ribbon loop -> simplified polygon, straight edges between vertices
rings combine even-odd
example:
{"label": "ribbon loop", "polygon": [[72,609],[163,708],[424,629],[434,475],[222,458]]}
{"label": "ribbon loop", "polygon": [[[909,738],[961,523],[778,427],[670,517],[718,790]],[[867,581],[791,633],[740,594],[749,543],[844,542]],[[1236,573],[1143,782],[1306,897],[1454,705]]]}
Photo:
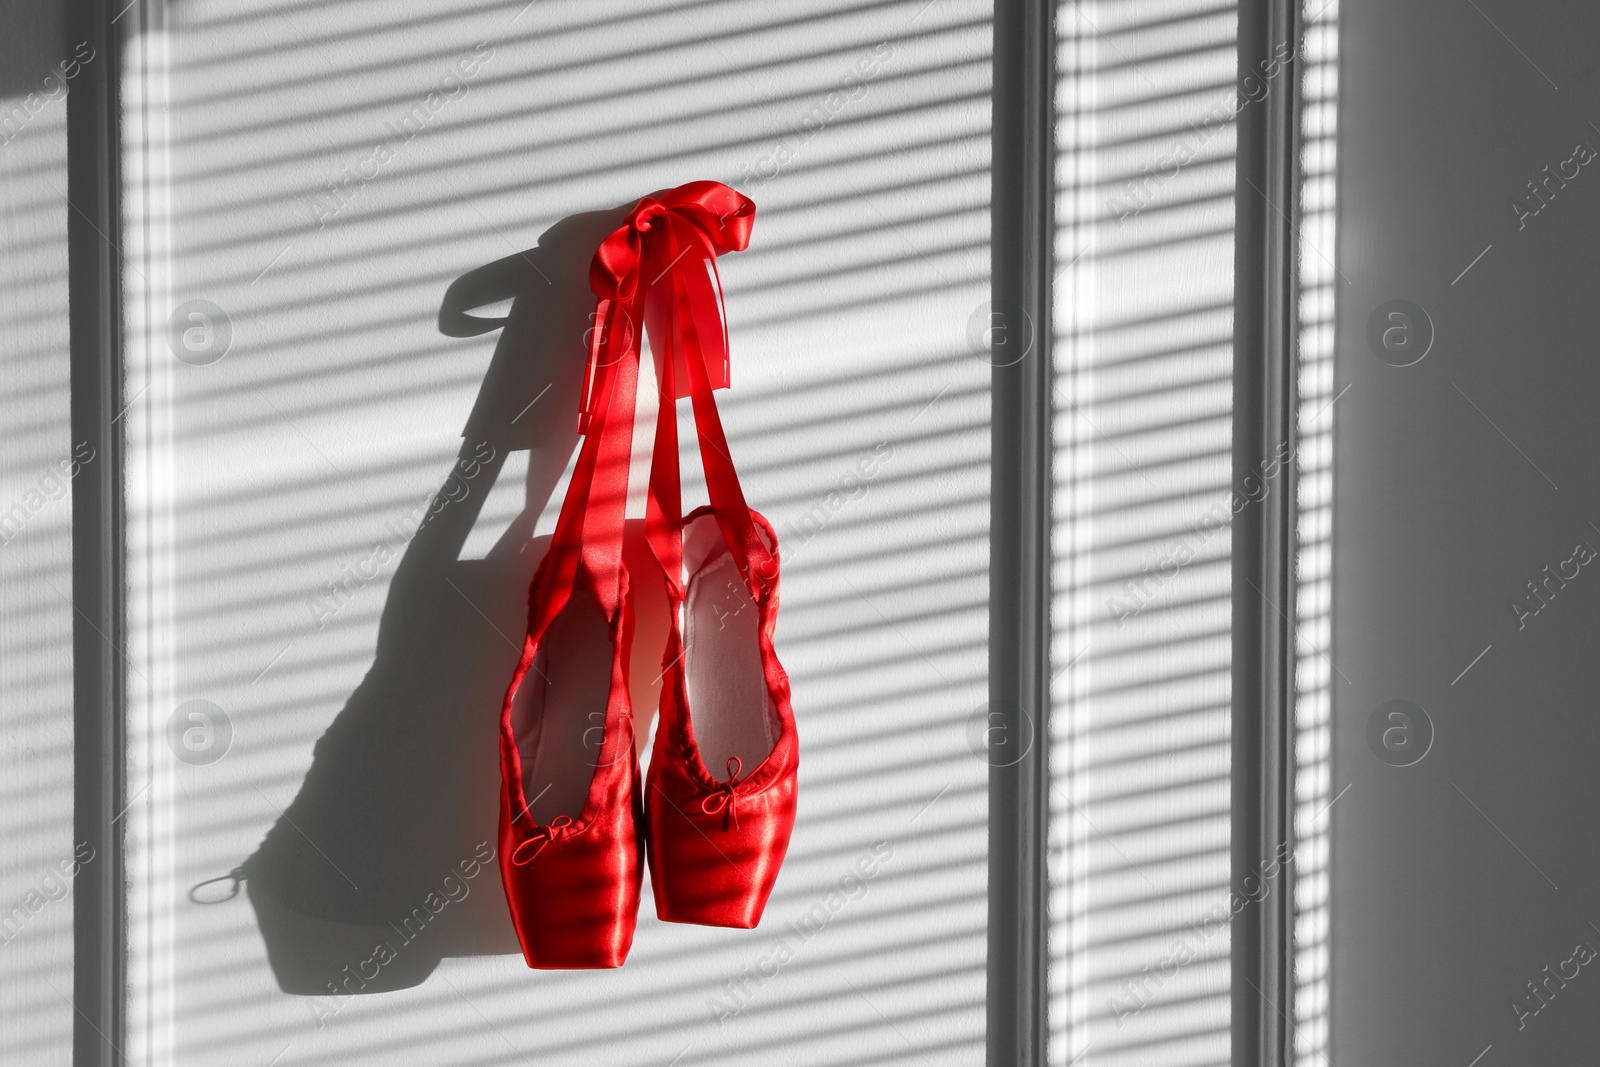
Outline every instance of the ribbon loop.
{"label": "ribbon loop", "polygon": [[544,826],[535,826],[524,840],[514,849],[511,859],[514,865],[522,866],[532,862],[558,835],[559,831],[569,828],[573,822],[569,816],[560,815]]}
{"label": "ribbon loop", "polygon": [[718,783],[714,791],[702,799],[701,808],[705,814],[711,815],[723,813],[723,831],[738,827],[736,808],[738,796],[735,789],[742,764],[738,756],[729,756],[725,765],[728,775],[727,782]]}

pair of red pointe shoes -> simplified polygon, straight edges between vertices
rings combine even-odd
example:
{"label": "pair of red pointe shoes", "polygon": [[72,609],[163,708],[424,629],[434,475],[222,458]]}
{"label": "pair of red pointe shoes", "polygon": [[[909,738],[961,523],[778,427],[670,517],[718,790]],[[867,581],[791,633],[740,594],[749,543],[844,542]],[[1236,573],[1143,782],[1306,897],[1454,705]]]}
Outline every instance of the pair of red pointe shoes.
{"label": "pair of red pointe shoes", "polygon": [[[620,967],[631,946],[646,854],[658,917],[667,921],[742,928],[757,925],[785,854],[794,821],[798,748],[787,677],[772,650],[778,598],[778,549],[771,526],[745,503],[711,390],[727,385],[729,359],[714,257],[748,245],[755,205],[719,182],[697,182],[643,199],[596,251],[590,279],[598,300],[580,428],[584,438],[548,553],[532,581],[527,636],[501,712],[500,866],[513,920],[528,966],[547,969]],[[634,614],[623,544],[642,323],[655,356],[660,398],[644,528],[657,572],[637,579],[665,582],[671,617],[663,660],[660,713],[647,782],[641,780],[628,682]],[[685,517],[681,513],[675,400],[682,394],[692,402],[710,503]]]}

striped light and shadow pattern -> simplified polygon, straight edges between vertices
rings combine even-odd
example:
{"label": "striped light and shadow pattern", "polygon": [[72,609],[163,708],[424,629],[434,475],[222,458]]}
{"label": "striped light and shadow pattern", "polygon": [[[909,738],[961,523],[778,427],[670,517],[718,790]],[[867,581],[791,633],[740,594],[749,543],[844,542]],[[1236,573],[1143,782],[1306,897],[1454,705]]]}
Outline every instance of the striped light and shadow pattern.
{"label": "striped light and shadow pattern", "polygon": [[[124,90],[128,217],[131,642],[130,791],[148,787],[129,815],[131,1064],[385,1064],[971,1064],[983,1049],[987,777],[979,710],[987,688],[988,365],[980,357],[988,275],[990,8],[975,0],[800,4],[728,0],[428,4],[363,0],[146,0],[135,9]],[[474,867],[477,842],[493,839],[498,701],[518,648],[535,530],[575,442],[576,380],[594,216],[655,190],[706,177],[736,185],[759,204],[752,248],[722,263],[733,344],[733,388],[719,398],[749,498],[772,519],[786,550],[778,648],[792,677],[802,742],[801,807],[791,852],[760,930],[740,932],[661,924],[646,900],[630,961],[617,972],[530,972],[515,952],[494,867]],[[488,330],[444,314],[447,296],[505,323]]]}
{"label": "striped light and shadow pattern", "polygon": [[0,51],[0,259],[0,385],[4,448],[0,448],[0,773],[3,821],[0,825],[0,1063],[62,1063],[71,1059],[74,858],[73,738],[72,474],[79,469],[71,434],[68,308],[66,98],[72,87],[58,65],[72,59],[56,5],[11,6]]}
{"label": "striped light and shadow pattern", "polygon": [[1298,1067],[1327,1067],[1329,1051],[1329,828],[1334,805],[1345,788],[1331,777],[1331,688],[1346,683],[1333,664],[1331,642],[1331,593],[1334,415],[1341,392],[1334,375],[1334,327],[1337,290],[1345,283],[1336,270],[1336,226],[1338,94],[1338,0],[1309,0],[1305,8],[1301,125],[1303,174],[1300,211],[1300,300],[1297,609],[1295,974],[1294,1047]]}
{"label": "striped light and shadow pattern", "polygon": [[[1051,1063],[1104,1067],[1222,1067],[1229,1062],[1229,855],[1230,523],[1238,490],[1230,488],[1235,111],[1239,106],[1235,5],[1211,0],[1101,0],[1058,7],[1055,505],[1054,719],[1052,732]],[[1264,471],[1265,492],[1282,492],[1283,478]]]}

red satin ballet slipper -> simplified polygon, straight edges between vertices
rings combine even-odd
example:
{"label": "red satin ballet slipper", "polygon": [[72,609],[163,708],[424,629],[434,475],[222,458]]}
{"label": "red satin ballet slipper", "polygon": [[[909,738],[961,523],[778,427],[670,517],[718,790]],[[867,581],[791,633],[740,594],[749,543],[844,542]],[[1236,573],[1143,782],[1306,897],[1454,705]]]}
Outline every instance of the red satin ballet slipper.
{"label": "red satin ballet slipper", "polygon": [[541,970],[621,967],[631,946],[639,901],[643,825],[638,766],[623,666],[632,626],[625,610],[607,619],[590,589],[579,587],[563,611],[536,640],[531,635],[513,682],[513,697],[502,719],[502,769],[505,777],[499,835],[502,879],[526,963]]}
{"label": "red satin ballet slipper", "polygon": [[522,653],[501,709],[500,869],[515,929],[528,966],[542,969],[610,968],[623,964],[634,937],[642,870],[642,802],[628,679],[632,621],[622,549],[638,360],[615,359],[598,363],[583,424],[585,436],[551,544],[531,583],[529,622]]}
{"label": "red satin ballet slipper", "polygon": [[[714,402],[711,374],[727,365],[727,342],[714,289],[716,251],[688,226],[670,228],[666,247],[677,267],[651,284],[662,292],[648,304],[646,320],[661,390],[645,529],[664,572],[672,613],[660,700],[660,715],[647,780],[648,857],[658,918],[668,921],[741,928],[757,926],[787,850],[795,816],[798,744],[787,679],[771,643],[779,604],[777,539],[767,521],[746,505]],[[687,378],[711,504],[683,519],[681,513],[675,397],[678,377]],[[754,209],[746,200],[740,210],[747,217]]]}
{"label": "red satin ballet slipper", "polygon": [[795,818],[799,746],[787,679],[771,643],[779,604],[776,541],[768,522],[752,509],[746,513],[770,551],[771,564],[748,579],[710,507],[693,512],[683,526],[686,577],[681,586],[681,638],[676,626],[669,636],[669,664],[663,681],[660,716],[650,764],[646,795],[651,882],[659,918],[668,921],[752,929],[758,924],[786,853]]}

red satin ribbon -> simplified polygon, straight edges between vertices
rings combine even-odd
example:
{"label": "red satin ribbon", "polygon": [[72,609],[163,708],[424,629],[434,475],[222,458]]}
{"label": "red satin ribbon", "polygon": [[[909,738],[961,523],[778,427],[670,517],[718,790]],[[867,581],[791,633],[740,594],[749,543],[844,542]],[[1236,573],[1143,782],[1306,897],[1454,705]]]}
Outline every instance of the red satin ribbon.
{"label": "red satin ribbon", "polygon": [[[716,256],[748,247],[755,209],[752,201],[721,183],[700,181],[644,198],[600,245],[591,264],[590,282],[597,299],[579,426],[586,439],[573,480],[586,479],[577,493],[569,490],[551,551],[563,543],[563,523],[578,537],[572,544],[594,574],[620,569],[621,538],[631,446],[632,410],[643,328],[657,357],[660,402],[646,522],[647,536],[673,590],[681,596],[681,503],[675,399],[691,397],[711,505],[732,553],[755,596],[775,568],[775,561],[753,526],[711,391],[729,385],[729,346]],[[607,592],[600,599],[609,607],[615,599]]]}
{"label": "red satin ribbon", "polygon": [[[719,280],[715,270],[715,257],[729,251],[743,251],[748,245],[755,209],[753,202],[723,184],[700,180],[642,199],[622,224],[601,243],[590,266],[591,288],[598,299],[580,420],[580,432],[585,432],[596,408],[600,372],[623,359],[639,356],[640,328],[653,313],[684,314],[694,323],[698,340],[697,353],[703,361],[712,388],[727,388],[729,381],[728,347]],[[678,353],[678,380],[687,381],[683,352]]]}

